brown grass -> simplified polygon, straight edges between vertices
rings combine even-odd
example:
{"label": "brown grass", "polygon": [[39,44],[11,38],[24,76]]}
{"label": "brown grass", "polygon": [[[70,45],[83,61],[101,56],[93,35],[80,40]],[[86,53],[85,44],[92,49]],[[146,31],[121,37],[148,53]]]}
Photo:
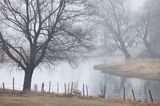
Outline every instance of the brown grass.
{"label": "brown grass", "polygon": [[159,80],[160,82],[160,59],[154,59],[156,60],[150,59],[134,59],[126,61],[125,61],[113,63],[111,64],[104,64],[95,66],[96,69],[100,70],[104,73],[108,73],[121,76],[132,77],[140,78],[145,79]]}
{"label": "brown grass", "polygon": [[58,96],[53,94],[54,95],[44,94],[23,94],[19,95],[7,94],[1,94],[0,97],[0,106],[160,106],[160,104],[156,103],[143,103],[130,101],[126,101],[126,102],[118,100],[116,101],[110,100],[99,98],[93,97],[89,97],[85,98],[79,97],[73,96],[75,97],[65,97],[61,95]]}

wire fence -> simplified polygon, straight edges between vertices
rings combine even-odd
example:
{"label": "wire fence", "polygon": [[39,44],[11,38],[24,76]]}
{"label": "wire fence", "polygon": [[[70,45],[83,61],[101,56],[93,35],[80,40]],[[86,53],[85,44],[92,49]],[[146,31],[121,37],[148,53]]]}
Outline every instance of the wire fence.
{"label": "wire fence", "polygon": [[[40,93],[57,94],[70,95],[70,96],[75,95],[83,97],[93,96],[89,93],[89,89],[86,83],[85,85],[84,83],[80,86],[78,82],[62,83],[64,84],[56,83],[52,83],[51,81],[49,82],[34,84],[32,84],[31,89],[32,91],[36,93]],[[148,101],[152,102],[156,101],[160,101],[160,99],[159,98],[155,98],[150,89],[147,90],[147,94],[144,95],[136,93],[134,90],[135,89],[127,88],[125,87],[120,89],[118,88],[113,88],[115,89],[110,88],[102,87],[104,88],[100,88],[99,91],[98,96],[103,98],[112,99],[124,100],[143,101]],[[1,86],[0,93],[14,92],[14,93],[23,91],[22,90],[22,84],[17,84],[16,85],[15,80],[14,77],[12,83],[5,83],[3,82]]]}

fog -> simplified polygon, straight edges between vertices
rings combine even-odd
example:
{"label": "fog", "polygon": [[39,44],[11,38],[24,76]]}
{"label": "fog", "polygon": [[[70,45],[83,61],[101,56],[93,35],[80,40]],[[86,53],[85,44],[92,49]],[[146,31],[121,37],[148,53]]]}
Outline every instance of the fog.
{"label": "fog", "polygon": [[145,3],[146,0],[130,0],[130,3],[129,4],[131,8],[133,11],[137,11],[141,9],[142,8],[144,3]]}
{"label": "fog", "polygon": [[[147,0],[130,0],[126,7],[121,6],[116,2],[114,2],[118,4],[111,3],[111,5],[103,0],[104,4],[101,3],[93,8],[93,11],[98,13],[93,17],[99,17],[94,19],[92,17],[91,21],[93,21],[94,27],[92,32],[91,30],[91,35],[93,35],[93,42],[95,47],[90,49],[86,54],[79,59],[76,58],[80,56],[75,55],[74,52],[67,52],[65,50],[61,53],[57,48],[62,46],[57,45],[53,47],[56,52],[52,57],[56,57],[55,61],[57,61],[57,56],[59,60],[60,60],[66,56],[70,57],[71,54],[74,54],[71,58],[72,59],[79,60],[76,67],[73,68],[68,62],[61,61],[61,62],[55,65],[45,64],[41,64],[34,69],[31,86],[32,91],[34,88],[34,84],[38,84],[38,90],[40,91],[42,83],[46,84],[45,85],[45,89],[47,92],[49,85],[50,80],[52,83],[51,91],[56,93],[57,86],[57,82],[60,86],[60,92],[63,93],[64,91],[64,83],[72,83],[70,82],[78,83],[78,87],[81,92],[83,83],[87,85],[89,90],[89,95],[94,96],[100,95],[100,85],[105,83],[106,81],[107,85],[107,92],[106,97],[113,98],[120,98],[123,96],[123,92],[124,86],[128,89],[128,97],[132,97],[131,91],[133,88],[138,99],[142,100],[149,99],[147,90],[151,88],[155,100],[160,100],[160,82],[158,81],[141,79],[139,78],[131,78],[112,75],[106,73],[102,73],[101,71],[94,68],[96,65],[103,64],[108,64],[132,58],[154,58],[158,59],[159,57],[160,50],[156,40],[157,34],[158,33],[157,28],[159,24],[155,25],[156,21],[151,24],[152,19],[157,13],[152,9],[155,13],[151,14],[149,22],[147,20],[150,15],[146,15],[145,6],[144,5]],[[0,64],[0,84],[5,83],[5,88],[12,89],[12,78],[15,77],[15,89],[21,90],[23,89],[24,77],[25,76],[24,71],[16,65],[9,62]],[[81,39],[85,42],[79,42],[77,41],[71,42],[72,37],[65,38],[65,37],[60,40],[65,39],[76,47],[77,42],[85,45],[88,39]],[[146,31],[144,31],[148,25],[152,27],[147,29],[149,37],[145,39]],[[24,43],[24,39],[18,44],[20,47],[23,41],[24,45],[26,50],[29,44]],[[77,33],[84,38],[80,30],[76,31],[72,31]],[[61,43],[67,47],[62,48],[63,50],[67,48],[70,43],[66,46],[65,44],[66,42]],[[81,48],[71,49],[76,51],[85,49]],[[123,34],[117,34],[116,27],[119,27],[118,32]],[[41,39],[46,39],[42,36],[38,42],[41,43]],[[50,58],[46,58],[46,61],[49,61],[52,56],[48,57]],[[114,10],[109,10],[110,5]],[[111,12],[118,16],[116,18]],[[80,25],[75,23],[74,27]],[[127,9],[123,11],[122,7]],[[104,10],[99,12],[96,10]],[[85,17],[77,19],[81,20]],[[10,42],[11,37],[8,38]],[[148,22],[147,26],[144,25]],[[117,26],[117,20],[119,21]],[[139,28],[135,28],[136,25]],[[14,40],[17,36],[14,36]],[[81,26],[85,24],[80,24]],[[22,61],[22,66],[24,64]],[[98,16],[102,16],[101,18]],[[58,38],[57,42],[59,42]],[[131,14],[129,13],[134,12]],[[121,36],[122,38],[118,37]],[[148,41],[148,43],[145,42]],[[150,46],[147,45],[150,44]]]}

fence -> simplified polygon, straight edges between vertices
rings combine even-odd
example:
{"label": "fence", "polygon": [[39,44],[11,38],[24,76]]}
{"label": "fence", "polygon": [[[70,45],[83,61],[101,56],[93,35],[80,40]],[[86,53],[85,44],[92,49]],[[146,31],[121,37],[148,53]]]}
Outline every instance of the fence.
{"label": "fence", "polygon": [[[47,85],[47,83],[35,84],[33,85],[32,90],[33,92],[38,93],[44,93],[53,94],[51,93],[59,94],[63,94],[67,96],[68,95],[77,95],[81,96],[86,97],[89,95],[88,92],[88,87],[87,85],[83,83],[83,85],[81,89],[78,87],[78,83],[71,82],[69,83],[64,83],[63,89],[64,90],[60,89],[59,83],[54,84],[50,81]],[[15,78],[13,78],[12,85],[12,90],[10,86],[9,88],[7,87],[6,86],[5,82],[2,83],[2,88],[1,86],[0,92],[3,93],[11,92],[16,93],[21,91],[19,87],[19,90],[15,89],[16,84],[15,83]],[[56,90],[53,91],[52,89],[53,87],[55,88],[56,86]]]}
{"label": "fence", "polygon": [[112,89],[112,88],[103,87],[103,89],[100,88],[99,93],[100,91],[99,96],[99,97],[111,99],[125,100],[123,101],[127,100],[140,101],[145,101],[145,102],[149,101],[151,102],[160,101],[159,97],[157,97],[157,99],[155,94],[154,96],[150,89],[147,89],[147,90],[146,94],[139,94],[139,92],[136,92],[133,88],[129,88],[125,87],[119,89],[119,88]]}
{"label": "fence", "polygon": [[[89,90],[87,85],[83,83],[81,88],[80,88],[78,83],[70,82],[72,83],[64,83],[63,90],[61,88],[61,92],[60,89],[59,83],[55,84],[54,85],[51,81],[49,82],[47,83],[49,84],[44,83],[38,84],[34,84],[32,91],[36,93],[44,93],[53,94],[51,93],[58,94],[63,94],[65,96],[71,96],[75,95],[83,97],[88,97],[89,95]],[[103,98],[112,99],[116,99],[118,97],[119,99],[123,99],[124,101],[127,100],[131,99],[135,101],[139,101],[140,99],[143,100],[138,96],[136,95],[134,89],[128,89],[125,87],[119,91],[119,89],[110,89],[105,87],[102,89],[100,89],[100,94],[98,96]],[[12,89],[7,89],[7,87],[6,87],[4,82],[3,81],[2,86],[0,90],[1,93],[7,93],[9,91],[14,93],[19,92],[20,92],[20,90],[16,90],[15,87],[15,80],[13,77],[12,85]],[[150,89],[147,90],[148,94],[150,100],[149,101],[153,102],[155,101],[153,97],[152,93]],[[55,89],[56,86],[56,90],[52,91],[53,85]],[[148,100],[146,98],[142,98],[146,101]],[[130,97],[127,95],[130,94]],[[113,94],[115,95],[110,95]]]}

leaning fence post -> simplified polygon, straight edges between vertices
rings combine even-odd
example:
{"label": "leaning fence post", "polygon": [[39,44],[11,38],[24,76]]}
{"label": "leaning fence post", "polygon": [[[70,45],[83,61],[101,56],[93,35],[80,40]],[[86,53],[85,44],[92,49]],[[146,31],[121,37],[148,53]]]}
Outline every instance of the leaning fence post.
{"label": "leaning fence post", "polygon": [[49,83],[49,94],[51,91],[51,80]]}
{"label": "leaning fence post", "polygon": [[150,96],[151,102],[154,102],[151,91],[150,92],[150,88],[148,91]]}
{"label": "leaning fence post", "polygon": [[126,100],[126,96],[125,91],[126,89],[124,85],[123,96],[124,102]]}
{"label": "leaning fence post", "polygon": [[88,98],[88,86],[86,84],[86,92]]}
{"label": "leaning fence post", "polygon": [[134,100],[135,102],[136,100],[134,90],[132,88],[132,93]]}
{"label": "leaning fence post", "polygon": [[15,90],[14,85],[15,85],[14,76],[13,78],[13,92]]}
{"label": "leaning fence post", "polygon": [[5,92],[5,85],[3,81],[3,92]]}

